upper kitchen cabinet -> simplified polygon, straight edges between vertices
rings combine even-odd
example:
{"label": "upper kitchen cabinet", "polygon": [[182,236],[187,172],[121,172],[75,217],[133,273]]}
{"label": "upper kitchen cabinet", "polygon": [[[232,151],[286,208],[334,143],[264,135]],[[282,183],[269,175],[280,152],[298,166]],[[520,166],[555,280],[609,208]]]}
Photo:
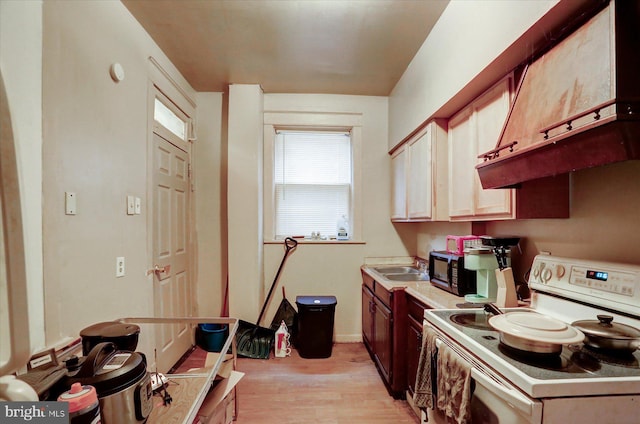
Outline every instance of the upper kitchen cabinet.
{"label": "upper kitchen cabinet", "polygon": [[449,158],[449,214],[452,221],[472,221],[526,218],[566,218],[569,213],[569,184],[568,175],[532,182],[516,188],[492,189],[483,189],[475,167],[484,160],[478,157],[481,153],[494,148],[501,134],[510,108],[513,79],[511,73],[480,96],[449,120],[448,144]]}
{"label": "upper kitchen cabinet", "polygon": [[452,118],[449,123],[449,213],[452,219],[479,218],[491,219],[512,217],[514,195],[513,189],[491,190],[483,190],[476,172],[475,167],[479,160],[477,157],[479,153],[493,148],[498,139],[509,110],[512,78],[508,77],[501,81]]}
{"label": "upper kitchen cabinet", "polygon": [[392,221],[403,222],[448,220],[448,193],[446,183],[447,175],[446,171],[447,151],[446,128],[441,121],[431,121],[415,132],[406,142],[393,152],[391,156],[392,176],[392,194],[391,217]]}

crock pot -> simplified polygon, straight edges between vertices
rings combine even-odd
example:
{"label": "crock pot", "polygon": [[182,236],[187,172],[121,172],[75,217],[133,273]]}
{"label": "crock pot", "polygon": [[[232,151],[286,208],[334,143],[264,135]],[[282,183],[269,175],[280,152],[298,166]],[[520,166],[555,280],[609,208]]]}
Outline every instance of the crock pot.
{"label": "crock pot", "polygon": [[83,355],[87,356],[92,349],[98,344],[104,342],[111,342],[115,344],[119,350],[128,351],[135,351],[137,346],[140,329],[139,325],[123,323],[114,321],[104,322],[95,324],[83,329],[80,333],[82,340]]}
{"label": "crock pot", "polygon": [[76,382],[95,387],[99,400],[103,424],[138,423],[145,422],[153,408],[151,380],[147,370],[146,357],[142,353],[118,350],[116,344],[109,342],[97,344],[84,359],[81,366],[76,373],[67,377],[69,386]]}

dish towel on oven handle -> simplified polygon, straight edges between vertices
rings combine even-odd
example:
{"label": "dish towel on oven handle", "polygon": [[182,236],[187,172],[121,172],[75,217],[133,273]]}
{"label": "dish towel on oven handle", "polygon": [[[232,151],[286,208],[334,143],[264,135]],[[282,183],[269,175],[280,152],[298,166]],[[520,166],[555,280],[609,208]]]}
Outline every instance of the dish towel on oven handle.
{"label": "dish towel on oven handle", "polygon": [[471,423],[471,365],[465,361],[456,353],[450,348],[443,343],[438,349],[437,366],[437,384],[436,409],[440,411],[454,422],[460,424],[466,424]]}
{"label": "dish towel on oven handle", "polygon": [[437,375],[436,362],[437,358],[436,335],[431,326],[425,325],[423,329],[421,349],[416,376],[413,399],[415,406],[421,409],[434,409],[435,402]]}

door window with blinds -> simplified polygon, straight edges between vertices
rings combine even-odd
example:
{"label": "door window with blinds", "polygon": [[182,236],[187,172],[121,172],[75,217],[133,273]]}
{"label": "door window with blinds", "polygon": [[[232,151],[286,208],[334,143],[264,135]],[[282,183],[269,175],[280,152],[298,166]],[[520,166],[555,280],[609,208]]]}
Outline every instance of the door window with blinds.
{"label": "door window with blinds", "polygon": [[310,237],[314,235],[322,239],[335,239],[338,221],[352,217],[352,188],[353,184],[352,157],[352,143],[350,133],[344,132],[277,131],[274,146],[274,186],[275,238],[280,239],[290,236],[301,236]]}

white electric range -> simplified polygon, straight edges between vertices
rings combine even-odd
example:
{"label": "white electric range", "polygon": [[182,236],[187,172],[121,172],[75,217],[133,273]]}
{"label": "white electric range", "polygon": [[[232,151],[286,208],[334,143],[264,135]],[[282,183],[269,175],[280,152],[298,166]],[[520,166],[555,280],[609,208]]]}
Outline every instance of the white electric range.
{"label": "white electric range", "polygon": [[[551,423],[568,421],[585,423],[636,423],[640,414],[640,352],[610,352],[590,347],[580,343],[563,346],[561,353],[541,354],[515,349],[500,342],[500,334],[487,323],[492,315],[481,309],[425,310],[425,324],[433,328],[440,343],[444,343],[460,355],[471,367],[474,390],[471,404],[473,423]],[[532,293],[532,302],[527,311],[544,315],[568,324],[580,320],[595,320],[598,313],[614,316],[614,322],[628,325],[640,329],[640,266],[538,255],[534,260],[528,282]],[[507,312],[524,309],[503,309]]]}

